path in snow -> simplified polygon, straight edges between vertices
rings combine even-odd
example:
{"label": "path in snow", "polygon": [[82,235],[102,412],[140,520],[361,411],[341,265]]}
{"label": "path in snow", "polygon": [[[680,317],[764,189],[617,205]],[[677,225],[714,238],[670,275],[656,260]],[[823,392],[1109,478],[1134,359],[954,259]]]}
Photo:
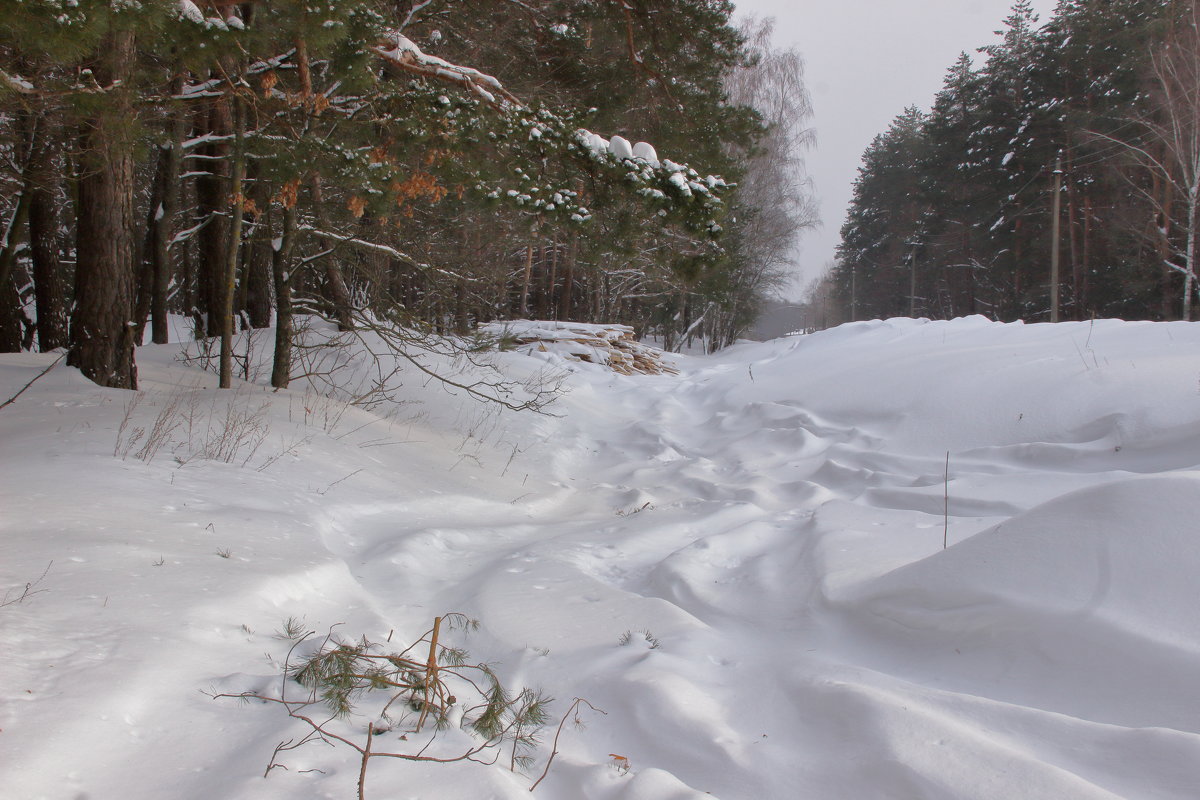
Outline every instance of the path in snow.
{"label": "path in snow", "polygon": [[[970,341],[940,401],[943,417],[918,419],[929,446],[915,448],[900,405],[920,396],[919,385],[904,386],[905,357],[878,376],[872,413],[820,414],[795,395],[807,340],[759,347],[756,356],[685,364],[682,377],[584,382],[566,399],[566,417],[540,423],[543,441],[519,462],[548,481],[570,475],[563,490],[491,508],[395,507],[355,516],[334,508],[338,529],[355,530],[351,567],[373,597],[386,597],[396,565],[416,575],[421,614],[440,605],[477,613],[500,645],[590,666],[557,671],[534,654],[515,671],[582,694],[599,693],[646,738],[613,742],[613,749],[654,752],[656,767],[716,795],[786,797],[800,785],[817,796],[870,796],[885,784],[893,796],[963,796],[963,780],[990,775],[972,796],[1108,797],[1155,784],[1163,796],[1189,796],[1200,775],[1197,730],[1193,609],[1177,607],[1186,586],[1144,586],[1170,558],[1194,562],[1190,523],[1199,509],[1196,476],[1130,479],[1196,466],[1196,424],[1152,431],[1148,441],[1125,441],[1134,425],[1118,407],[1038,441],[1069,409],[1036,400],[1038,373],[1011,391],[996,387],[989,374],[1013,369],[1045,342],[1017,329],[984,360]],[[596,636],[643,632],[664,644],[633,664],[597,649]],[[1004,398],[1029,404],[987,445],[977,430],[996,421],[973,416]],[[565,609],[569,622],[534,636],[546,608]],[[1082,353],[1075,352],[1038,353],[1052,375]],[[1164,531],[1135,532],[1177,497]],[[1017,432],[1027,413],[1038,420],[1030,441]],[[889,405],[889,379],[911,394]],[[1096,504],[1104,504],[1103,525],[1094,525]],[[926,333],[910,322],[900,336]],[[951,456],[947,478],[940,436]],[[590,797],[613,797],[607,784]]]}

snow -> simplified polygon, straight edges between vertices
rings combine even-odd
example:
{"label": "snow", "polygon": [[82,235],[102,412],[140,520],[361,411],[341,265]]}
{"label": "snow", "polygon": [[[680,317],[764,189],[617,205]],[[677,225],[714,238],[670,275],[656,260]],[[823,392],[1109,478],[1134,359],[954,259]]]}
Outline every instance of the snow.
{"label": "snow", "polygon": [[[633,143],[621,136],[613,136],[611,140],[581,128],[576,134],[578,142],[599,157],[609,153],[617,160],[634,160],[641,161],[656,169],[664,165],[659,159],[654,145],[641,141]],[[669,169],[681,171],[687,168],[666,161]]]}
{"label": "snow", "polygon": [[634,158],[647,162],[653,167],[658,168],[660,164],[655,148],[647,142],[637,142],[632,149],[632,154]]}
{"label": "snow", "polygon": [[[0,775],[8,797],[239,798],[354,797],[360,763],[348,747],[311,744],[280,754],[284,768],[262,776],[276,744],[307,732],[276,705],[210,698],[210,692],[273,691],[288,644],[274,635],[291,616],[312,630],[409,644],[447,611],[478,618],[478,632],[449,635],[512,687],[538,687],[555,698],[545,744],[527,773],[509,772],[507,753],[494,765],[370,761],[367,798],[527,798],[573,696],[607,712],[579,711],[585,727],[565,724],[548,775],[532,795],[559,800],[647,800],[717,798],[1195,798],[1200,776],[1200,623],[1194,577],[1200,569],[1200,326],[1190,323],[1001,324],[974,319],[865,321],[703,356],[662,356],[679,374],[625,375],[571,358],[577,338],[628,340],[621,327],[523,321],[509,330],[547,344],[480,356],[514,380],[561,380],[567,392],[544,414],[497,412],[416,373],[376,371],[360,346],[328,350],[312,381],[273,393],[262,370],[231,392],[179,357],[179,343],[139,349],[140,394],[98,388],[60,362],[0,413],[0,740]],[[54,362],[56,354],[0,355],[0,403]],[[464,382],[493,373],[431,354],[421,358]],[[373,737],[374,748],[420,747],[424,739],[395,730]],[[266,367],[271,331],[237,345]],[[154,453],[145,452],[157,419],[177,422]],[[369,719],[353,716],[342,725],[365,732]],[[433,747],[468,740],[450,730]]]}
{"label": "snow", "polygon": [[673,172],[668,178],[668,182],[678,190],[683,196],[688,197],[692,196],[693,192],[693,187],[697,185],[688,181],[681,172]]}
{"label": "snow", "polygon": [[413,42],[398,31],[389,31],[383,38],[385,46],[374,47],[373,51],[385,59],[403,67],[415,69],[419,74],[431,75],[467,88],[491,104],[499,104],[496,94],[502,94],[505,102],[519,105],[516,98],[506,92],[498,79],[476,69],[451,63],[439,57],[425,53]]}
{"label": "snow", "polygon": [[178,0],[177,5],[177,11],[181,19],[184,19],[199,24],[203,24],[205,20],[204,14],[192,0]]}
{"label": "snow", "polygon": [[609,145],[612,155],[619,160],[628,159],[633,159],[633,151],[631,143],[626,139],[620,136],[613,136],[610,141]]}

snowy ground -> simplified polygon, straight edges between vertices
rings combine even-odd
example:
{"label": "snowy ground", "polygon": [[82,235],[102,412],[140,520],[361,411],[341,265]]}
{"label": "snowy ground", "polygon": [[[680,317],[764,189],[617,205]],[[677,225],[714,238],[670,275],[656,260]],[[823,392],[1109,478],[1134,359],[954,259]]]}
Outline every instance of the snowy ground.
{"label": "snowy ground", "polygon": [[[545,366],[571,368],[555,417],[493,412],[410,376],[389,404],[350,409],[311,390],[217,392],[212,376],[175,362],[175,345],[140,350],[141,395],[97,388],[60,364],[0,413],[0,585],[10,604],[0,608],[0,794],[19,800],[354,798],[360,763],[348,748],[310,744],[282,755],[283,768],[262,775],[276,745],[306,732],[278,706],[208,696],[275,686],[287,644],[275,635],[289,616],[322,633],[335,623],[348,637],[413,642],[442,612],[461,611],[481,621],[478,632],[450,635],[513,687],[536,686],[555,697],[553,724],[577,696],[604,710],[564,727],[550,773],[533,795],[562,800],[687,800],[693,798],[1197,798],[1200,776],[1200,325],[1115,322],[1005,326],[979,320],[858,322],[818,334],[738,347],[714,357],[677,357],[680,376],[622,376],[546,352],[500,354],[504,370],[523,377]],[[371,761],[367,798],[442,800],[527,797],[549,754],[548,744],[525,774],[497,766]],[[52,355],[0,355],[0,402],[53,361]],[[375,737],[376,750],[420,745],[397,730]],[[179,422],[156,451],[147,450],[156,418]],[[452,730],[436,746],[470,741]]]}

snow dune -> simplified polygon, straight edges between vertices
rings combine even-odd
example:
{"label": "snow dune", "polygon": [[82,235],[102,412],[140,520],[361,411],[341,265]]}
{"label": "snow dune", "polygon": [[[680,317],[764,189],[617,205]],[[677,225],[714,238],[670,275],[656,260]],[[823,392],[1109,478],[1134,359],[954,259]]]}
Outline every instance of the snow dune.
{"label": "snow dune", "polygon": [[[564,729],[553,765],[534,796],[575,800],[690,800],[694,798],[1195,798],[1200,781],[1200,534],[1200,326],[1184,323],[998,324],[976,319],[875,321],[733,349],[715,357],[668,357],[681,374],[623,376],[536,346],[495,357],[516,378],[565,369],[567,393],[546,416],[498,414],[414,377],[395,387],[391,404],[347,408],[314,390],[216,392],[211,377],[174,361],[175,345],[141,349],[142,398],[94,387],[60,364],[0,414],[0,590],[15,598],[29,581],[37,593],[0,609],[0,786],[16,798],[352,798],[359,770],[353,752],[313,744],[289,753],[282,768],[261,777],[275,744],[305,731],[276,707],[210,699],[205,693],[274,686],[285,644],[272,635],[291,616],[320,631],[339,623],[348,636],[411,642],[440,613],[461,610],[482,624],[460,643],[513,686],[539,686],[555,698],[554,723],[576,696],[604,710]],[[529,775],[497,766],[370,763],[368,798],[525,798],[550,753],[546,745]],[[54,356],[0,355],[0,399],[13,395]],[[226,460],[201,445],[233,419],[262,437]],[[149,429],[173,402],[184,421],[154,456],[139,459]],[[375,739],[400,747],[396,732]]]}

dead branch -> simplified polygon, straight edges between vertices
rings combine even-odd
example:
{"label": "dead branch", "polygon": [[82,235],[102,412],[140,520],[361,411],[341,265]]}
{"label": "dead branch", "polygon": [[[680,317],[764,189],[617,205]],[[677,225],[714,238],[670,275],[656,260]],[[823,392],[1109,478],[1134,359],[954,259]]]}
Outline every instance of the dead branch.
{"label": "dead branch", "polygon": [[607,716],[605,711],[596,707],[585,699],[576,697],[571,705],[560,721],[552,745],[552,751],[541,775],[528,790],[532,793],[546,776],[558,751],[557,747],[562,730],[568,718],[574,715],[576,727],[582,727],[583,723],[579,713],[580,704],[587,705],[591,710]]}
{"label": "dead branch", "polygon": [[0,410],[15,402],[16,399],[34,384],[38,380],[44,376],[49,372],[65,357],[67,353],[63,353],[53,362],[40,373],[23,386],[17,393],[0,405]]}

